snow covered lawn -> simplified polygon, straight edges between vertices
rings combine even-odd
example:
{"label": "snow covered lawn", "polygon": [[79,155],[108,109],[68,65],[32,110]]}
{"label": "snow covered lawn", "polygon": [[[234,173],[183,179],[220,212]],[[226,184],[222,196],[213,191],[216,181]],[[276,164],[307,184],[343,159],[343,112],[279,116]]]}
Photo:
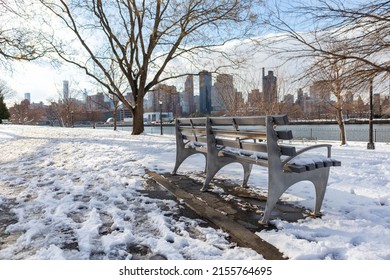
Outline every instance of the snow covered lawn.
{"label": "snow covered lawn", "polygon": [[[171,172],[175,157],[175,140],[173,136],[146,135],[131,136],[130,132],[92,129],[88,128],[64,128],[0,125],[0,211],[0,259],[132,259],[137,258],[136,251],[145,251],[142,257],[153,258],[204,260],[202,259],[262,259],[262,256],[250,249],[237,247],[226,240],[227,234],[204,225],[203,221],[177,216],[180,205],[171,200],[154,199],[139,193],[144,189],[147,179],[145,168],[159,172]],[[350,143],[342,148],[333,142],[332,156],[342,162],[342,166],[332,168],[322,210],[324,214],[321,219],[308,218],[294,223],[277,220],[272,221],[279,230],[262,231],[257,233],[260,237],[274,245],[290,259],[342,259],[346,260],[369,259],[390,259],[390,144],[376,143],[376,150],[366,150],[366,143]],[[312,208],[314,203],[314,190],[310,183],[303,182],[292,187],[282,199],[298,205]],[[267,182],[266,170],[255,166],[248,185],[264,193]],[[204,160],[202,156],[194,156],[192,161],[185,162],[178,172],[189,172],[203,170]],[[242,170],[233,165],[224,169],[217,175],[239,181],[242,175]],[[1,223],[5,218],[12,221],[6,228]]]}

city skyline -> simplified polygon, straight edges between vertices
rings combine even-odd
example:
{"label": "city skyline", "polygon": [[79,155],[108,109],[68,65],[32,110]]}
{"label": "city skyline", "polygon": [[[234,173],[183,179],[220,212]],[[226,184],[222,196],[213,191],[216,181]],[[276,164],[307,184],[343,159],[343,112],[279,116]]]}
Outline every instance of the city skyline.
{"label": "city skyline", "polygon": [[[29,86],[25,92],[19,94],[18,101],[13,100],[7,103],[8,107],[12,107],[16,103],[18,103],[24,99],[26,94],[29,94],[29,98],[30,103],[40,103],[49,104],[48,100],[53,101],[57,101],[59,97],[59,93],[64,94],[64,88],[71,92],[71,96],[80,100],[86,98],[86,95],[91,96],[95,95],[101,90],[95,89],[90,83],[88,89],[81,87],[79,83],[69,82],[65,85],[63,80],[57,82],[56,93],[51,95],[51,98],[42,101],[33,90],[29,90]],[[272,80],[276,83],[278,80],[274,73],[273,67],[259,67],[261,75],[259,77],[260,82],[257,88],[248,89],[248,92],[239,93],[244,102],[253,103],[253,100],[258,100],[255,102],[263,102],[260,100],[275,99],[271,95],[276,96],[280,93],[268,94],[264,94],[265,88],[270,88],[267,84],[267,80]],[[316,109],[319,105],[313,105],[316,101],[318,104],[318,97],[313,96],[309,98],[312,94],[311,88],[316,88],[315,82],[306,88],[301,95],[299,94],[300,88],[295,89],[294,92],[281,94],[277,97],[278,102],[292,103],[299,104],[304,112],[309,112],[314,109],[322,111],[326,110],[325,106],[321,109]],[[191,82],[187,81],[187,83],[192,83],[193,99],[189,104],[188,97],[186,101],[182,98],[179,105],[183,115],[188,115],[196,111],[200,111],[199,105],[200,103],[200,88],[199,73],[185,77],[193,76]],[[226,111],[226,104],[222,104],[220,97],[218,101],[218,92],[216,84],[218,83],[218,76],[233,76],[233,74],[220,74],[212,73],[211,82],[210,98],[207,111],[202,112],[207,114],[212,111]],[[375,102],[377,104],[384,101],[388,102],[390,95],[387,91],[381,91],[382,94],[374,92]],[[176,89],[180,94],[184,94],[188,86],[184,80],[172,85],[168,85]],[[259,98],[251,99],[251,94],[256,94]],[[235,85],[233,83],[231,92],[236,92]],[[73,96],[75,87],[79,94]],[[366,100],[363,92],[363,101],[366,102]],[[278,86],[272,86],[275,91]],[[189,111],[190,103],[193,108]],[[355,94],[355,101],[359,94]],[[26,80],[22,82],[26,85]],[[329,96],[325,99],[329,101]],[[198,101],[195,105],[195,99]],[[375,111],[381,111],[376,108]],[[187,102],[187,105],[183,104]],[[186,106],[188,108],[182,108]],[[35,75],[36,73],[31,73]],[[195,111],[195,106],[197,107]]]}

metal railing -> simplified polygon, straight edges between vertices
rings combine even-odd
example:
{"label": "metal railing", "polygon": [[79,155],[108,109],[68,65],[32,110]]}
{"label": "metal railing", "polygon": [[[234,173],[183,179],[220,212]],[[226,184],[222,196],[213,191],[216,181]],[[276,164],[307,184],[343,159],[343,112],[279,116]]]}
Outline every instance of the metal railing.
{"label": "metal railing", "polygon": [[[308,139],[327,140],[333,140],[337,141],[340,140],[340,132],[338,127],[325,125],[322,125],[314,127],[310,126],[302,127],[289,126],[293,133],[294,137],[302,139],[304,138]],[[368,127],[366,128],[350,127],[346,126],[346,135],[347,141],[360,141],[367,142],[369,139],[369,134]],[[374,142],[381,142],[390,143],[390,128],[385,128],[374,128],[373,132],[374,134]]]}

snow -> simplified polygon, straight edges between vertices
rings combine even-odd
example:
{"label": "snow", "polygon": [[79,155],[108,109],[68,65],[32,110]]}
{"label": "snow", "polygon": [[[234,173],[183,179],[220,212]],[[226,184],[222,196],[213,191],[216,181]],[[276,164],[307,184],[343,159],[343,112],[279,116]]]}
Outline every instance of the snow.
{"label": "snow", "polygon": [[[229,242],[227,233],[205,225],[204,221],[177,215],[181,205],[173,200],[150,198],[144,192],[148,178],[145,169],[160,173],[172,171],[175,158],[175,138],[171,135],[145,135],[132,136],[130,132],[85,128],[67,128],[0,125],[0,213],[9,212],[13,221],[4,230],[0,222],[0,260],[29,259],[45,260],[124,259],[135,259],[139,257],[134,249],[145,250],[144,257],[162,256],[170,260],[260,260],[264,258],[251,249],[239,247]],[[289,222],[277,219],[272,221],[278,230],[263,230],[255,233],[276,247],[287,257],[294,260],[317,260],[330,259],[353,260],[390,260],[390,144],[376,143],[376,150],[366,150],[367,143],[350,142],[345,146],[339,146],[337,142],[325,142],[332,144],[332,157],[342,162],[342,167],[332,167],[322,210],[323,216],[317,219],[309,217],[295,222]],[[282,199],[296,205],[312,208],[314,204],[314,189],[309,182],[301,182],[289,189]],[[265,192],[267,182],[266,169],[254,166],[249,182],[250,186],[260,192]],[[180,167],[179,172],[189,174],[204,169],[204,157],[198,155],[187,161]],[[243,173],[233,165],[223,169],[218,176],[240,181]]]}

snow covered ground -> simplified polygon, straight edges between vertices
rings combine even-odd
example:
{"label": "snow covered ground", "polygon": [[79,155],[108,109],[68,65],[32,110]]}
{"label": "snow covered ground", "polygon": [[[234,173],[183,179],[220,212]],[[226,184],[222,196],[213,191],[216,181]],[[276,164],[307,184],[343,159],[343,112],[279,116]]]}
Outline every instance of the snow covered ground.
{"label": "snow covered ground", "polygon": [[[226,260],[230,259],[250,260],[262,259],[261,255],[250,249],[237,247],[227,241],[227,233],[206,226],[203,221],[177,216],[181,205],[169,199],[153,199],[141,193],[147,182],[145,168],[159,172],[171,172],[175,157],[175,140],[173,136],[146,135],[132,136],[127,131],[95,130],[88,128],[64,128],[0,125],[0,132],[0,260],[25,259],[75,259],[133,259],[137,257],[202,260],[209,259]],[[376,143],[376,150],[366,150],[366,143],[351,142],[341,147],[334,141],[331,155],[342,162],[342,166],[332,168],[322,210],[324,216],[320,219],[307,218],[294,223],[274,219],[277,230],[259,231],[257,235],[278,248],[290,259],[390,260],[390,144]],[[303,182],[292,187],[281,199],[302,206],[312,208],[314,203],[314,189],[309,183]],[[255,166],[248,185],[264,193],[267,181],[266,170]],[[203,169],[204,161],[202,156],[194,156],[192,161],[185,162],[178,172],[190,172]],[[240,181],[243,171],[233,165],[225,168],[218,176]],[[2,228],[1,220],[13,220],[6,228]]]}

